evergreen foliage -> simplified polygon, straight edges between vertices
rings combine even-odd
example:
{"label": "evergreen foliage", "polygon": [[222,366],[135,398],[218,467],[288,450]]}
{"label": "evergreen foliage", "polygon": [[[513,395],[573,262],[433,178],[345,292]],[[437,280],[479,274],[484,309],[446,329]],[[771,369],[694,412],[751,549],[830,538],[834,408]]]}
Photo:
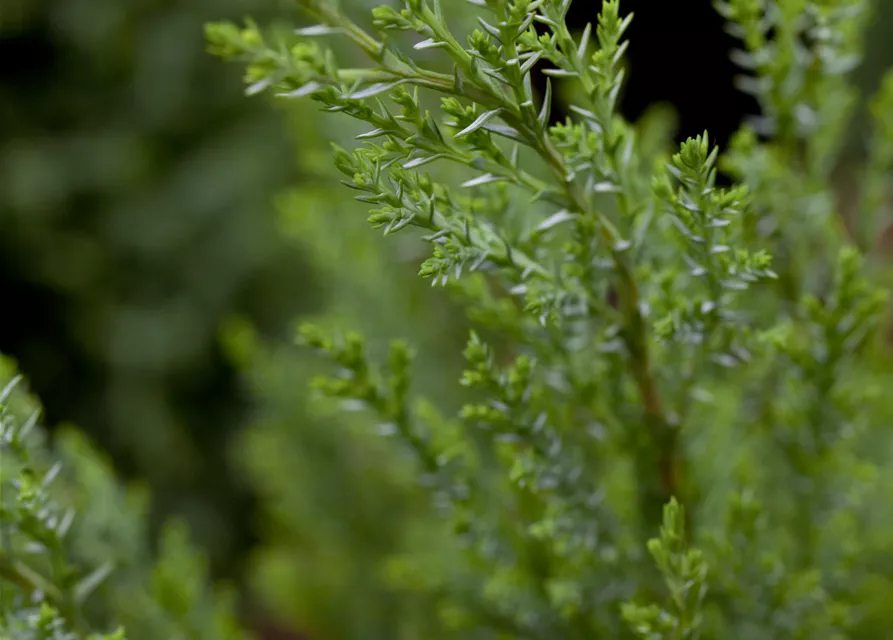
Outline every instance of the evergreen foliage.
{"label": "evergreen foliage", "polygon": [[[739,86],[757,96],[762,110],[721,154],[704,133],[671,150],[658,121],[627,122],[618,113],[630,21],[616,0],[603,1],[595,25],[573,35],[564,22],[571,0],[472,0],[479,27],[462,39],[447,24],[453,4],[415,0],[374,10],[370,32],[328,0],[299,1],[319,24],[298,31],[299,41],[273,41],[252,23],[209,25],[211,51],[246,64],[249,94],[269,90],[285,100],[307,98],[366,125],[354,150],[335,146],[335,163],[384,235],[411,233],[431,246],[419,275],[446,288],[467,308],[471,330],[465,351],[464,404],[452,418],[417,391],[412,370],[414,350],[399,340],[379,356],[356,333],[310,324],[300,331],[300,342],[328,356],[336,370],[313,383],[319,393],[375,417],[379,432],[413,455],[416,476],[451,541],[397,555],[387,566],[406,593],[431,597],[440,616],[436,636],[484,638],[871,638],[883,636],[893,623],[884,604],[893,598],[889,542],[893,521],[883,498],[891,488],[888,398],[893,370],[883,332],[886,271],[872,245],[888,213],[892,100],[888,79],[872,104],[871,152],[862,172],[857,225],[846,226],[831,179],[857,103],[848,75],[858,62],[869,8],[860,0],[732,0],[716,4],[743,45],[734,57],[745,72]],[[346,39],[368,58],[367,66],[343,66],[316,38]],[[565,122],[551,120],[552,85],[573,85],[579,98]],[[543,96],[534,91],[534,70],[550,78]],[[369,637],[348,628],[341,637]]]}
{"label": "evergreen foliage", "polygon": [[179,638],[233,640],[248,638],[237,622],[233,589],[207,586],[207,559],[193,547],[183,522],[170,521],[157,544],[150,538],[147,518],[148,496],[143,488],[124,489],[119,485],[109,464],[81,433],[68,428],[51,444],[39,424],[40,408],[24,390],[9,361],[0,361],[0,595],[0,637],[10,640],[123,640],[127,638]]}

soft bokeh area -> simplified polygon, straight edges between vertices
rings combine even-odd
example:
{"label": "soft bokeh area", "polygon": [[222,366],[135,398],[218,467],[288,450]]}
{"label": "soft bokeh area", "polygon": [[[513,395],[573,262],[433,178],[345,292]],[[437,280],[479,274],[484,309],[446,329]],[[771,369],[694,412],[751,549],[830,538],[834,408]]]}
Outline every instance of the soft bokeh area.
{"label": "soft bokeh area", "polygon": [[[171,516],[182,517],[209,559],[211,574],[242,587],[241,611],[269,639],[305,632],[313,640],[435,638],[433,604],[410,588],[426,576],[407,574],[400,554],[448,564],[453,544],[428,519],[429,506],[409,479],[408,462],[376,436],[368,419],[313,400],[308,384],[318,365],[292,342],[300,319],[364,331],[373,353],[383,353],[392,338],[405,338],[419,351],[414,386],[442,409],[454,411],[468,322],[460,305],[416,275],[428,248],[410,233],[385,240],[366,223],[368,206],[355,202],[332,163],[330,141],[350,142],[361,130],[352,120],[321,114],[314,103],[245,97],[241,69],[208,55],[202,29],[206,22],[252,16],[259,24],[286,29],[308,24],[293,3],[281,0],[0,0],[0,352],[13,358],[44,405],[47,426],[62,433],[73,423],[109,460],[109,472],[150,489],[149,522],[154,531]],[[722,146],[754,106],[733,88],[734,67],[725,56],[731,44],[709,2],[689,0],[690,11],[670,11],[663,3],[629,0],[625,8],[639,13],[629,33],[631,78],[622,106],[629,119],[653,118],[680,140],[706,130]],[[859,83],[872,92],[882,71],[893,63],[893,3],[880,2]],[[589,1],[576,0],[572,16],[578,26],[592,19]],[[378,2],[352,0],[341,3],[360,17]],[[857,160],[862,150],[855,130],[849,154]]]}

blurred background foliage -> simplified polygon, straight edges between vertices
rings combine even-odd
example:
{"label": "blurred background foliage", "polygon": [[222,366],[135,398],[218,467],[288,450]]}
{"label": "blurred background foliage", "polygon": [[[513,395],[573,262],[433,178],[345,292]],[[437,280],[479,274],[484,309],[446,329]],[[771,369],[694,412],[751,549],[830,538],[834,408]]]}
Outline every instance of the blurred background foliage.
{"label": "blurred background foliage", "polygon": [[86,426],[126,474],[147,477],[157,493],[159,510],[185,513],[221,562],[246,541],[247,531],[230,526],[248,496],[231,474],[223,473],[225,442],[244,415],[247,398],[240,392],[236,375],[215,342],[221,316],[237,309],[270,335],[280,334],[293,314],[320,303],[311,266],[276,233],[272,194],[298,180],[285,120],[258,103],[244,99],[236,70],[223,67],[204,53],[202,22],[223,15],[239,18],[249,10],[263,17],[282,7],[266,0],[246,2],[140,0],[133,2],[70,0],[39,2],[11,0],[0,12],[0,58],[4,67],[0,98],[2,128],[0,274],[4,293],[19,313],[5,314],[1,348],[16,357],[46,405],[50,423],[69,419]]}
{"label": "blurred background foliage", "polygon": [[[419,246],[407,237],[382,241],[365,223],[365,207],[352,201],[331,163],[329,141],[348,143],[357,130],[303,102],[272,110],[264,100],[244,98],[239,68],[223,65],[205,53],[201,27],[208,21],[253,16],[261,25],[283,18],[303,23],[292,2],[278,0],[0,0],[0,288],[5,294],[0,350],[14,356],[46,408],[48,425],[75,421],[107,453],[119,475],[146,481],[154,495],[153,523],[175,514],[187,519],[215,574],[244,580],[283,624],[310,631],[314,638],[433,638],[434,604],[411,596],[394,555],[421,552],[414,540],[429,539],[425,505],[408,483],[405,460],[377,440],[362,419],[347,420],[310,401],[306,383],[315,368],[288,345],[296,318],[310,315],[350,329],[361,326],[377,349],[396,336],[408,339],[420,352],[416,385],[443,409],[451,410],[465,328],[461,308],[416,277]],[[629,0],[624,8],[638,12],[630,33],[631,81],[625,91],[624,111],[635,120],[654,102],[675,107],[678,139],[707,130],[722,145],[754,106],[733,89],[728,39],[708,0],[690,2],[691,10],[640,0]],[[893,3],[881,2],[859,83],[869,93],[892,58]],[[573,3],[577,24],[593,19],[590,2]],[[859,130],[851,138],[854,157],[861,151]],[[351,0],[357,12],[379,3]],[[443,541],[441,560],[448,563],[447,541]]]}

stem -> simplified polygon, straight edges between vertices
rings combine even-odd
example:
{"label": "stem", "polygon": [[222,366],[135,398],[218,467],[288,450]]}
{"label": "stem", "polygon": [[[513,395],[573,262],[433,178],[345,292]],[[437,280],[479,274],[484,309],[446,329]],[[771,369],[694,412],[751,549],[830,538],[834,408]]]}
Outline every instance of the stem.
{"label": "stem", "polygon": [[[472,69],[471,56],[428,11],[428,24],[439,24],[435,35],[447,44],[446,51],[469,80],[459,89],[453,76],[411,67],[387,54],[385,46],[335,9],[321,2],[302,0],[301,4],[325,23],[343,28],[347,34],[369,57],[396,76],[414,84],[452,95],[466,98],[488,108],[503,108],[502,118],[526,138],[530,147],[542,157],[567,196],[571,209],[581,215],[595,217],[602,240],[609,250],[618,274],[620,310],[625,320],[623,335],[632,376],[641,396],[649,443],[640,461],[643,524],[651,531],[659,528],[664,504],[678,492],[676,430],[667,419],[652,370],[648,340],[648,328],[641,310],[639,288],[626,250],[628,246],[610,220],[595,210],[585,192],[578,183],[568,180],[569,173],[562,155],[550,138],[546,124],[540,125],[533,111],[518,106],[526,101],[521,94],[522,79],[516,69],[511,89],[519,104],[510,100],[501,87],[478,85],[479,72]],[[574,51],[565,52],[578,74],[588,95],[592,96],[595,85],[588,67],[575,51],[573,39],[565,27],[561,27],[561,40]],[[509,59],[516,59],[518,52],[513,40],[504,42]]]}
{"label": "stem", "polygon": [[[643,404],[644,422],[648,435],[648,442],[636,459],[640,484],[640,507],[647,537],[660,527],[663,507],[670,499],[678,494],[680,484],[677,448],[677,429],[668,420],[652,370],[647,324],[641,310],[639,289],[622,236],[606,217],[596,212],[578,187],[567,183],[566,177],[568,173],[562,157],[547,135],[542,137],[553,171],[569,191],[569,195],[577,204],[581,213],[597,217],[603,242],[609,247],[619,278],[618,294],[620,311],[625,319],[625,328],[622,334],[629,358],[629,366]],[[592,76],[591,66],[583,57],[562,16],[553,16],[559,47],[570,67],[577,75],[602,128],[604,140],[613,145],[613,101],[604,96],[599,97],[598,84]],[[622,190],[618,197],[621,210],[628,218],[630,214],[630,206],[626,195]],[[606,149],[614,172],[622,182],[623,168],[618,167],[610,149]]]}
{"label": "stem", "polygon": [[0,555],[0,578],[13,584],[29,595],[36,591],[42,592],[49,603],[54,606],[73,623],[75,621],[70,607],[66,605],[66,599],[61,591],[50,581],[23,563],[8,559],[5,555]]}
{"label": "stem", "polygon": [[630,369],[643,404],[644,420],[650,441],[639,469],[642,490],[641,507],[644,526],[654,531],[660,524],[664,504],[678,493],[679,482],[676,429],[668,421],[652,370],[647,324],[641,310],[639,288],[620,234],[607,218],[594,210],[577,185],[566,180],[568,174],[563,158],[545,133],[540,139],[542,153],[556,177],[563,185],[575,209],[583,215],[595,216],[599,222],[598,229],[603,241],[609,248],[619,279],[619,306],[625,320],[622,336],[628,352]]}
{"label": "stem", "polygon": [[356,43],[368,56],[377,61],[381,59],[384,48],[383,44],[368,34],[360,27],[341,12],[324,0],[298,0],[298,5],[305,11],[316,19],[329,26],[343,28],[347,36]]}

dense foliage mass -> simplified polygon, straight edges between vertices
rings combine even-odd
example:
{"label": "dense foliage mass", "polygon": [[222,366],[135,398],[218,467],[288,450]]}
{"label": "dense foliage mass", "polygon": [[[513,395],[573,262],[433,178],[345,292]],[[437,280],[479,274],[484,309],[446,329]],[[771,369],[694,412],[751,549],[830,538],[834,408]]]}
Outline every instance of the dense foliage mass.
{"label": "dense foliage mass", "polygon": [[[627,123],[617,112],[630,20],[615,0],[603,2],[595,25],[576,35],[566,27],[567,0],[474,0],[480,27],[461,39],[448,26],[450,4],[417,0],[374,10],[370,32],[329,1],[301,2],[320,24],[299,31],[299,42],[269,42],[255,25],[216,24],[207,31],[214,53],[247,63],[249,94],[269,90],[286,99],[308,97],[331,111],[367,124],[354,151],[335,147],[335,162],[385,235],[414,229],[432,248],[419,273],[462,299],[474,326],[465,349],[467,402],[451,419],[412,391],[412,349],[398,340],[383,360],[368,355],[360,335],[304,326],[300,341],[329,355],[337,366],[335,376],[318,379],[318,391],[378,416],[379,430],[414,452],[418,477],[462,549],[461,556],[402,558],[406,589],[428,592],[440,602],[444,629],[482,637],[829,637],[872,637],[890,626],[879,604],[891,595],[885,541],[893,524],[879,501],[889,487],[886,389],[892,373],[882,330],[886,304],[883,269],[872,248],[887,214],[891,153],[892,75],[870,104],[874,125],[854,216],[844,219],[831,179],[858,99],[848,79],[858,60],[869,8],[854,0],[725,1],[716,5],[742,43],[734,58],[746,71],[739,86],[757,97],[762,109],[721,156],[704,133],[670,153],[658,122]],[[372,64],[347,68],[313,37],[348,38]],[[574,84],[580,97],[566,122],[551,121],[552,84]],[[543,95],[533,90],[535,70],[551,78]]]}
{"label": "dense foliage mass", "polygon": [[190,543],[188,532],[181,522],[168,522],[157,545],[148,534],[146,491],[141,488],[122,489],[108,463],[78,431],[65,431],[50,445],[40,424],[40,407],[23,389],[23,382],[8,362],[0,359],[0,637],[11,640],[123,640],[127,638],[200,638],[210,640],[236,640],[247,637],[236,621],[233,590],[208,587],[206,560]]}
{"label": "dense foliage mass", "polygon": [[[893,173],[893,73],[870,100],[866,161],[857,168],[856,196],[843,201],[832,180],[860,101],[851,81],[871,13],[860,0],[729,0],[716,5],[742,46],[733,55],[744,71],[739,85],[757,98],[762,110],[721,153],[704,133],[673,149],[667,120],[660,110],[631,123],[618,113],[631,20],[617,0],[598,2],[597,20],[580,34],[567,27],[568,0],[414,0],[375,9],[370,21],[331,0],[298,0],[315,22],[294,34],[223,22],[207,27],[212,52],[246,65],[248,93],[272,92],[303,115],[314,102],[331,115],[335,165],[358,198],[353,206],[336,201],[318,163],[316,119],[297,124],[306,145],[301,169],[321,176],[281,199],[282,230],[302,241],[334,292],[329,313],[299,330],[298,343],[325,356],[333,372],[315,378],[311,389],[322,398],[307,428],[294,429],[306,396],[295,390],[315,368],[289,349],[268,348],[245,322],[233,321],[224,335],[228,355],[244,367],[264,411],[242,440],[242,457],[263,501],[264,544],[251,563],[256,595],[283,619],[306,628],[313,639],[564,638],[878,638],[893,627],[893,516],[884,499],[892,489],[889,389],[893,372],[886,334],[888,270],[874,245],[889,216],[890,177]],[[227,589],[209,586],[202,561],[181,525],[169,526],[156,550],[145,523],[146,494],[119,486],[105,461],[74,430],[46,443],[33,406],[4,364],[0,448],[0,636],[16,638],[243,638]],[[392,244],[383,252],[370,251],[351,215],[360,208]],[[572,97],[567,120],[551,116],[556,95]]]}

